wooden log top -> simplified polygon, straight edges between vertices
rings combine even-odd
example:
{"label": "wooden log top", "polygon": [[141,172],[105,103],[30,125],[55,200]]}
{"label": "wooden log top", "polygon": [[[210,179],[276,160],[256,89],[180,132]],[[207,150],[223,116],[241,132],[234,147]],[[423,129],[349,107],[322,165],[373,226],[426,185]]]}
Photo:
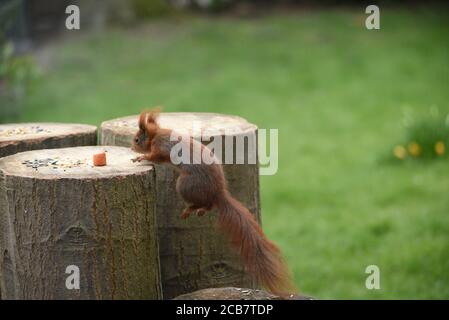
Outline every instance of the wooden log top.
{"label": "wooden log top", "polygon": [[[249,133],[253,133],[257,130],[257,126],[240,117],[213,113],[199,113],[178,112],[174,113],[161,113],[158,121],[161,127],[174,130],[180,133],[187,133],[196,139],[205,133],[209,136],[232,135],[237,135]],[[102,130],[108,129],[120,134],[127,135],[134,134],[137,130],[138,115],[134,115],[126,117],[119,118],[103,122],[101,125]]]}
{"label": "wooden log top", "polygon": [[27,140],[35,140],[44,139],[52,137],[59,137],[87,133],[94,133],[98,129],[94,126],[81,124],[65,123],[16,123],[12,124],[4,124],[0,125],[0,146],[10,143]]}
{"label": "wooden log top", "polygon": [[[128,148],[111,146],[88,146],[84,147],[79,147],[55,149],[46,149],[29,151],[20,153],[5,157],[0,159],[0,171],[5,175],[46,179],[58,179],[65,178],[80,179],[99,178],[121,176],[152,170],[153,166],[143,163],[134,163],[130,160],[138,155]],[[99,167],[93,166],[93,154],[105,151],[107,159],[107,165]]]}

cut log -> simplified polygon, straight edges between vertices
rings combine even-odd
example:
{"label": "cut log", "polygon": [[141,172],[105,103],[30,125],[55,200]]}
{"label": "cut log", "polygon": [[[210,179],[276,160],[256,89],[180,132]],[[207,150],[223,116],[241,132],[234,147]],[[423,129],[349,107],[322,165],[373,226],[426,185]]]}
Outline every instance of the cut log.
{"label": "cut log", "polygon": [[82,146],[97,145],[97,127],[88,125],[64,123],[18,123],[16,124],[6,124],[0,125],[0,157],[11,155],[20,152],[39,149],[47,149]]}
{"label": "cut log", "polygon": [[[156,165],[157,211],[162,282],[164,299],[170,299],[182,294],[204,288],[232,286],[247,287],[257,287],[249,275],[245,272],[238,253],[216,227],[217,213],[211,212],[202,217],[192,216],[184,221],[179,216],[186,205],[176,191],[177,171],[169,166]],[[253,163],[247,161],[243,164],[223,164],[230,192],[245,205],[256,217],[260,222],[259,197],[259,179],[257,157],[257,127],[240,117],[206,113],[161,113],[159,120],[161,127],[190,133],[195,139],[201,139],[207,136],[223,141],[222,163],[229,155],[225,149],[223,138],[233,142],[231,162],[235,163],[236,141],[240,139],[244,142],[243,154],[253,154]],[[103,122],[100,131],[100,144],[107,145],[131,146],[132,137],[137,130],[137,115]]]}
{"label": "cut log", "polygon": [[[161,289],[155,213],[155,175],[152,165],[135,164],[130,160],[137,155],[126,148],[93,146],[56,149],[35,150],[16,154],[0,159],[0,265],[2,273],[2,299],[158,299],[162,297]],[[92,162],[93,154],[105,150],[107,157],[107,166],[94,167]],[[75,279],[79,269],[79,290]]]}

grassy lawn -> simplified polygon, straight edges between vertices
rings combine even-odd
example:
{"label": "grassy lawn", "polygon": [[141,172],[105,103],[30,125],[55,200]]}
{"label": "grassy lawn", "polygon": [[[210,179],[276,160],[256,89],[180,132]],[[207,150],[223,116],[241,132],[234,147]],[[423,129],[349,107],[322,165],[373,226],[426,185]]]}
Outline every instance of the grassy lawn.
{"label": "grassy lawn", "polygon": [[[163,105],[166,111],[194,111],[217,112],[240,115],[263,128],[279,128],[279,172],[273,176],[264,176],[261,181],[263,222],[266,232],[281,246],[301,291],[319,298],[449,298],[449,160],[420,163],[392,164],[381,160],[405,134],[404,117],[412,114],[416,119],[438,109],[441,114],[449,113],[449,22],[443,10],[385,10],[381,12],[381,31],[365,30],[363,10],[329,10],[280,14],[252,19],[191,17],[155,22],[129,30],[111,30],[54,43],[44,51],[51,61],[34,91],[25,102],[22,121],[64,121],[98,124],[105,119],[137,113],[144,106]],[[365,267],[373,263],[381,269],[381,290],[366,290],[365,285]]]}

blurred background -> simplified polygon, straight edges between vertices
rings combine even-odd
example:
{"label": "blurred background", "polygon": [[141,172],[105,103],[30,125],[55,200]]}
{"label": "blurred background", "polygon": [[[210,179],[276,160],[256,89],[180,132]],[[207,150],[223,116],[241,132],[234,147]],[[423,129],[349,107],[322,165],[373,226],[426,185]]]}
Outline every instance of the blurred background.
{"label": "blurred background", "polygon": [[[142,108],[160,105],[167,111],[215,112],[239,115],[263,128],[279,128],[279,169],[277,175],[261,177],[263,226],[269,237],[279,244],[302,292],[318,298],[354,299],[449,298],[449,46],[449,6],[443,2],[393,1],[376,2],[380,9],[380,30],[368,30],[365,26],[367,2],[358,1],[118,0],[0,0],[0,123],[34,121],[80,122],[98,125],[104,120],[138,113]],[[375,264],[381,269],[380,291],[365,288],[365,267]],[[77,3],[81,12],[81,30],[67,30],[65,7]]]}

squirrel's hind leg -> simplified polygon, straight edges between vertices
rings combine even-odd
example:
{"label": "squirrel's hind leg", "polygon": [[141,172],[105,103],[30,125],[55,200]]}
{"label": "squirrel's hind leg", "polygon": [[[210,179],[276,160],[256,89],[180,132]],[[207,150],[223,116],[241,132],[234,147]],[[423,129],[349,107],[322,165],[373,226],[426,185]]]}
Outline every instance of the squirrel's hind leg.
{"label": "squirrel's hind leg", "polygon": [[183,211],[180,217],[182,218],[180,219],[186,219],[190,216],[193,211],[199,210],[203,209],[198,206],[194,205],[189,205],[191,206],[186,207]]}
{"label": "squirrel's hind leg", "polygon": [[195,205],[191,205],[184,209],[180,217],[183,219],[187,219],[191,214],[194,211],[196,211],[197,216],[203,216],[206,212],[211,210],[211,207],[200,207]]}
{"label": "squirrel's hind leg", "polygon": [[198,208],[197,209],[197,216],[202,216],[207,212],[212,210],[212,205],[207,205],[209,206],[205,206]]}
{"label": "squirrel's hind leg", "polygon": [[189,206],[185,208],[180,216],[181,219],[187,219],[191,214],[194,210],[196,210],[193,206]]}

